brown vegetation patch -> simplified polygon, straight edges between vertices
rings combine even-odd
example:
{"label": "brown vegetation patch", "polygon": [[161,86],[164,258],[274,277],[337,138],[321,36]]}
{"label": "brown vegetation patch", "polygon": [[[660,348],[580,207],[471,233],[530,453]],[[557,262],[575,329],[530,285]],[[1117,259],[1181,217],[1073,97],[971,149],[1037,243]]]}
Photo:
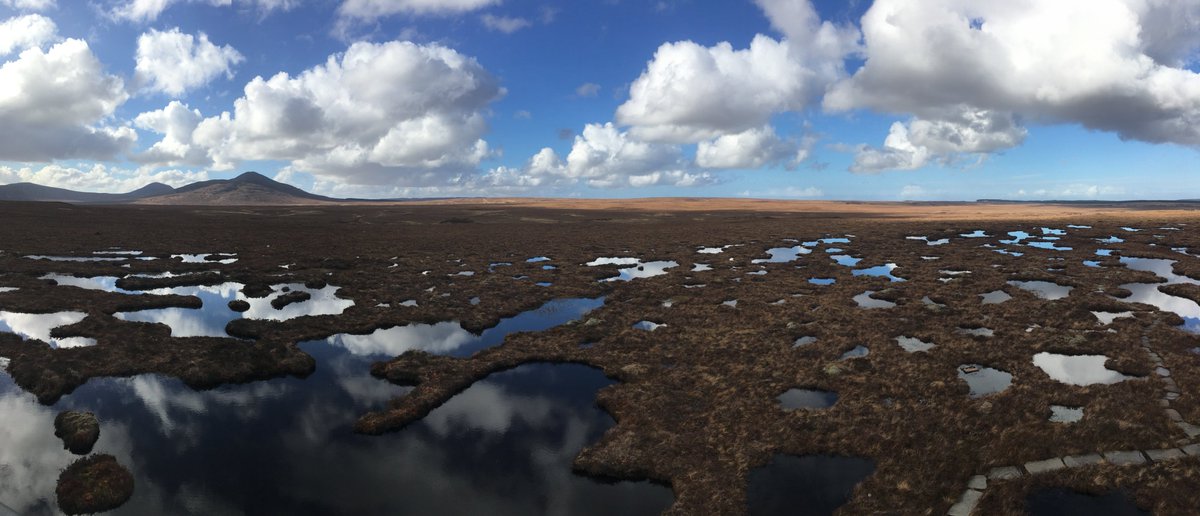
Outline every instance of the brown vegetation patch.
{"label": "brown vegetation patch", "polygon": [[55,419],[55,435],[63,440],[65,448],[78,455],[85,455],[90,453],[99,436],[100,430],[99,423],[95,415],[91,412],[65,411],[58,414]]}
{"label": "brown vegetation patch", "polygon": [[291,291],[281,295],[271,300],[271,306],[278,310],[295,303],[303,302],[308,300],[312,297],[309,292],[301,291]]}
{"label": "brown vegetation patch", "polygon": [[[374,434],[403,428],[486,375],[532,362],[572,362],[594,366],[621,383],[603,389],[596,400],[618,423],[577,457],[574,468],[589,475],[652,480],[671,485],[676,494],[675,514],[738,513],[746,509],[746,475],[778,454],[855,456],[875,460],[876,472],[855,489],[845,513],[943,513],[958,499],[968,479],[991,468],[1067,454],[1174,446],[1184,436],[1162,411],[1163,384],[1142,346],[1143,338],[1163,357],[1182,393],[1173,404],[1190,421],[1200,421],[1200,358],[1196,336],[1179,331],[1180,317],[1114,299],[1128,282],[1159,282],[1155,275],[1121,267],[1117,257],[1096,257],[1097,248],[1172,258],[1181,272],[1197,260],[1169,249],[1200,246],[1194,213],[1078,206],[809,204],[676,200],[651,210],[646,202],[457,201],[435,205],[251,208],[235,211],[158,207],[56,207],[22,204],[1,205],[2,285],[21,289],[0,295],[0,310],[42,313],[71,309],[89,313],[83,322],[56,330],[55,335],[96,338],[96,347],[60,350],[0,333],[0,351],[17,383],[49,404],[92,377],[157,373],[178,377],[194,388],[310,373],[316,364],[296,346],[298,342],[409,324],[455,321],[475,333],[553,299],[607,296],[607,303],[578,322],[543,332],[519,334],[465,359],[411,352],[374,365],[367,375],[416,387],[409,395],[361,416],[357,430]],[[48,272],[112,276],[163,271],[220,271],[220,279],[243,283],[246,296],[265,298],[280,283],[331,284],[356,304],[338,316],[303,317],[287,321],[237,319],[227,327],[232,338],[174,338],[165,326],[116,320],[111,313],[150,306],[197,306],[198,298],[110,294],[48,284],[35,278]],[[1117,384],[1076,387],[1055,382],[1031,361],[1042,352],[1108,355],[1108,367],[1139,378]],[[239,253],[234,265],[147,262],[62,264],[22,259],[22,254],[84,254],[114,246],[143,250],[149,256],[218,251]],[[824,244],[791,263],[752,264],[771,248],[854,234],[842,253],[864,259],[853,269],[831,261]],[[620,267],[584,265],[604,255],[678,261],[680,266],[657,278],[607,283]],[[1012,373],[1013,385],[999,394],[973,399],[957,372],[961,364],[982,364]],[[781,411],[776,396],[797,385],[839,392],[839,403],[823,411]],[[1071,252],[997,243],[1008,231],[1087,224],[1057,242]],[[1019,278],[1075,286],[1069,297],[1049,302],[1007,284]],[[1151,231],[1125,234],[1114,228],[1136,222],[1150,228],[1181,221],[1193,224],[1156,240]],[[1084,419],[1068,426],[1047,421],[1053,404],[1085,407]],[[853,270],[891,262],[905,282],[853,275]],[[897,307],[864,311],[851,298],[869,289]],[[907,353],[894,341],[901,334],[936,344],[929,352]],[[1105,327],[1090,311],[1135,311]],[[1014,296],[1005,303],[983,305],[978,294],[999,290]],[[869,356],[841,362],[840,353],[861,344],[870,348]],[[912,234],[952,238],[945,246],[904,239]],[[667,324],[651,333],[631,327],[644,319]],[[699,247],[741,244],[714,255],[696,254]],[[966,336],[958,328],[990,328],[992,337]],[[940,270],[971,271],[942,283]],[[1112,233],[1128,240],[1120,245],[1096,242]],[[553,271],[525,260],[548,255]],[[797,336],[815,336],[817,342],[793,349]],[[994,238],[957,238],[979,228]],[[833,285],[811,285],[809,278],[835,278]],[[690,272],[694,263],[710,263],[712,271]],[[1021,257],[999,254],[997,248],[1026,253]],[[455,218],[471,219],[471,224],[441,224]],[[139,224],[151,215],[162,224]]]}
{"label": "brown vegetation patch", "polygon": [[1190,284],[1172,284],[1170,285],[1159,285],[1158,290],[1166,294],[1192,300],[1193,302],[1200,303],[1200,285]]}
{"label": "brown vegetation patch", "polygon": [[99,454],[79,459],[66,468],[59,477],[56,491],[59,508],[65,513],[70,515],[99,513],[115,509],[127,502],[134,492],[134,478],[128,470],[117,462],[113,455]]}
{"label": "brown vegetation patch", "polygon": [[209,272],[196,274],[180,275],[171,277],[155,278],[130,276],[117,279],[116,286],[121,289],[142,291],[156,289],[189,286],[202,286],[217,285],[228,281],[218,273]]}

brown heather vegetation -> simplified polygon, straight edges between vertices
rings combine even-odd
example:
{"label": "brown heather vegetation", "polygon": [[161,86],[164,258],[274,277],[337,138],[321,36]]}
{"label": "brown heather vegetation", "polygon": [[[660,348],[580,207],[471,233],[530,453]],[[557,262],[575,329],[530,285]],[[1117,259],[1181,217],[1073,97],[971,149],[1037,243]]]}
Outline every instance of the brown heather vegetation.
{"label": "brown heather vegetation", "polygon": [[[857,487],[844,513],[945,514],[971,477],[995,466],[1104,450],[1174,447],[1183,436],[1158,406],[1163,389],[1141,344],[1144,336],[1171,369],[1183,393],[1173,404],[1188,421],[1200,421],[1200,338],[1176,329],[1180,317],[1114,299],[1123,283],[1159,281],[1153,274],[1123,268],[1117,255],[1171,258],[1179,273],[1197,277],[1196,259],[1170,251],[1171,246],[1200,249],[1200,214],[1187,205],[1074,205],[802,203],[685,199],[624,201],[478,200],[386,205],[257,208],[85,207],[43,204],[0,204],[0,285],[21,289],[0,295],[0,310],[41,313],[72,309],[89,313],[83,322],[55,330],[55,335],[97,338],[95,348],[52,350],[0,333],[0,356],[11,358],[10,373],[18,384],[49,404],[93,377],[156,373],[178,377],[194,388],[312,373],[315,364],[295,343],[411,323],[457,320],[474,332],[555,298],[606,296],[606,304],[576,324],[511,337],[502,345],[460,360],[412,351],[362,373],[417,387],[411,394],[360,418],[356,429],[371,434],[396,430],[420,418],[483,376],[531,362],[574,362],[598,367],[619,383],[601,390],[596,400],[618,424],[580,454],[574,466],[582,474],[663,482],[676,492],[672,514],[744,513],[747,474],[777,454],[858,456],[876,461],[875,473]],[[116,320],[116,311],[165,306],[195,307],[196,298],[119,295],[54,285],[36,278],[50,271],[86,276],[221,270],[220,279],[247,284],[246,295],[267,295],[273,282],[329,283],[357,304],[339,316],[305,317],[285,322],[237,320],[226,329],[236,338],[173,338],[165,326]],[[985,495],[986,513],[1015,511],[1030,490],[1048,484],[1086,490],[1127,488],[1147,507],[1200,507],[1200,483],[1193,460],[1167,465],[1081,469],[998,484]],[[1107,354],[1109,368],[1143,379],[1077,388],[1054,381],[1031,362],[1034,353]],[[858,268],[894,262],[904,283],[854,275],[820,248],[792,263],[762,264],[767,275],[749,275],[767,249],[849,234],[853,242],[833,245],[863,259]],[[237,264],[132,261],[128,270],[112,263],[54,263],[20,258],[27,254],[82,256],[113,245],[149,254],[237,252]],[[1026,255],[1012,258],[981,247],[1010,231],[1087,224],[1057,242],[1072,252],[1005,246]],[[617,266],[584,266],[599,256],[624,256],[680,262],[668,275],[625,283],[596,281],[616,274]],[[974,400],[955,372],[969,362],[1013,373],[1013,386],[1001,393]],[[793,386],[836,391],[840,400],[828,410],[783,411],[775,398]],[[1011,280],[1043,280],[1076,287],[1066,299],[1047,301],[1006,283]],[[1051,403],[1085,407],[1085,418],[1071,426],[1048,422]],[[1124,224],[1147,228],[1183,223],[1184,230],[1120,233],[1126,243],[1097,244]],[[888,309],[861,310],[851,298],[869,289],[898,306]],[[929,352],[907,353],[893,340],[902,334],[936,344]],[[1105,328],[1090,311],[1135,311]],[[1014,297],[1001,304],[981,305],[979,295],[998,289]],[[838,361],[842,353],[860,344],[871,348],[867,357]],[[942,247],[904,239],[911,234],[953,240]],[[696,254],[697,247],[742,244],[715,255]],[[643,319],[667,324],[652,333],[631,327]],[[545,255],[559,268],[547,271],[525,259]],[[959,328],[994,329],[991,338],[966,335]],[[971,270],[945,283],[940,270]],[[811,346],[791,347],[801,335],[818,338]],[[957,238],[978,228],[994,238]],[[694,263],[711,263],[713,271],[689,273]],[[813,277],[838,279],[829,287],[808,283]],[[1097,247],[1118,250],[1113,257],[1095,257]],[[396,308],[406,299],[419,299],[419,307]],[[1082,260],[1099,260],[1101,268],[1084,267]],[[514,264],[486,272],[493,261]]]}
{"label": "brown heather vegetation", "polygon": [[134,493],[134,478],[127,469],[119,464],[113,456],[105,454],[98,454],[79,459],[67,467],[60,475],[56,489],[59,508],[65,513],[71,515],[100,513],[122,506]]}

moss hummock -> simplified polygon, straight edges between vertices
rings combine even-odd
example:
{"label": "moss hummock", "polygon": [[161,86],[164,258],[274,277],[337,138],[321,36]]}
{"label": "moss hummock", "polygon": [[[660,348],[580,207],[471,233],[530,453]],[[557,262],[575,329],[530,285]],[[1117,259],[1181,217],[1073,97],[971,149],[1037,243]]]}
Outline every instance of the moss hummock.
{"label": "moss hummock", "polygon": [[60,475],[56,491],[59,507],[64,512],[71,515],[104,512],[118,508],[130,499],[134,491],[134,480],[132,474],[111,455],[101,454],[79,459],[66,468]]}
{"label": "moss hummock", "polygon": [[55,435],[63,441],[65,448],[78,455],[85,455],[90,453],[99,436],[100,430],[98,420],[92,412],[64,411],[55,418]]}

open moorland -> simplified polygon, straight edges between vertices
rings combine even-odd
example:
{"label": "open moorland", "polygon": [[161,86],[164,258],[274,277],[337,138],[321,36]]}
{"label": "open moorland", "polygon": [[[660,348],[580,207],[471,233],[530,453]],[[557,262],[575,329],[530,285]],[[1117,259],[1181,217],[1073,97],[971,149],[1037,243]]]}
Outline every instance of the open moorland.
{"label": "open moorland", "polygon": [[[277,207],[79,206],[50,203],[0,203],[0,398],[0,512],[56,514],[55,481],[74,457],[54,440],[54,415],[66,409],[96,413],[101,431],[95,447],[131,470],[137,489],[117,513],[424,513],[453,506],[452,512],[741,514],[794,510],[809,513],[1003,514],[1097,502],[1160,514],[1188,514],[1200,505],[1200,205],[1186,203],[1054,204],[921,203],[901,204],[665,199],[623,200],[487,200]],[[550,443],[527,451],[523,440]]]}

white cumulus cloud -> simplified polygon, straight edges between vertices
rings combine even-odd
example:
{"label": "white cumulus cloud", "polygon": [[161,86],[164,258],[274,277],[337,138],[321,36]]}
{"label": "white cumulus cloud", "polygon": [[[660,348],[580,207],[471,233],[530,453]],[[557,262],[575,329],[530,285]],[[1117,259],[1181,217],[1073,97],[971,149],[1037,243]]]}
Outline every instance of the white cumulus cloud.
{"label": "white cumulus cloud", "polygon": [[111,14],[117,18],[124,19],[136,22],[145,22],[155,20],[170,4],[174,3],[174,0],[131,0],[131,1],[120,3],[113,7]]}
{"label": "white cumulus cloud", "polygon": [[689,186],[710,182],[711,178],[706,175],[688,173],[681,157],[681,151],[678,146],[643,142],[630,138],[628,133],[619,131],[612,123],[602,125],[590,124],[585,127],[581,135],[576,136],[571,150],[566,159],[565,175],[570,178],[584,181],[590,186],[598,187],[643,186],[666,184]]}
{"label": "white cumulus cloud", "polygon": [[79,168],[53,164],[36,168],[27,166],[18,168],[7,166],[0,166],[0,184],[8,184],[20,182],[30,182],[42,185],[79,191],[110,193],[123,193],[135,190],[153,182],[157,182],[177,187],[209,179],[205,172],[192,172],[176,170],[168,170],[152,172],[143,170],[128,170],[110,167],[103,164],[94,164],[89,168]]}
{"label": "white cumulus cloud", "polygon": [[122,0],[115,3],[109,12],[110,16],[116,19],[131,21],[137,23],[142,23],[154,21],[172,5],[183,2],[190,3],[201,3],[219,7],[228,7],[237,4],[252,8],[264,15],[276,10],[289,10],[301,5],[301,0]]}
{"label": "white cumulus cloud", "polygon": [[206,149],[196,144],[193,140],[194,133],[203,118],[199,110],[191,109],[185,104],[178,101],[171,101],[164,109],[138,114],[133,123],[139,128],[164,135],[162,139],[140,154],[132,156],[133,160],[146,165],[157,166],[203,166],[210,165],[212,161]]}
{"label": "white cumulus cloud", "polygon": [[30,48],[37,48],[57,38],[57,27],[52,20],[44,16],[36,14],[31,14],[11,18],[0,23],[0,57]]}
{"label": "white cumulus cloud", "polygon": [[[856,160],[857,169],[914,168],[933,158],[957,152],[990,152],[1021,144],[1025,130],[1010,126],[1015,119],[1047,124],[1070,123],[1147,142],[1200,146],[1200,75],[1182,65],[1194,61],[1200,38],[1200,3],[1162,0],[1064,0],[1049,2],[1022,2],[1019,8],[1008,2],[925,0],[877,0],[862,19],[866,62],[852,77],[833,85],[823,104],[832,111],[863,109],[914,116],[908,127],[893,127],[883,147],[862,152]],[[971,114],[986,113],[983,124],[971,118]]]}
{"label": "white cumulus cloud", "polygon": [[894,122],[882,147],[859,146],[850,169],[855,172],[878,172],[888,170],[911,170],[923,167],[932,162],[942,164],[952,164],[963,158],[973,155],[977,162],[992,153],[1019,146],[1027,135],[1026,129],[1017,124],[1010,113],[968,110],[936,120],[913,119],[906,124]]}
{"label": "white cumulus cloud", "polygon": [[[188,136],[186,130],[198,115],[184,105],[173,105],[139,117],[139,125],[165,135],[143,158],[155,161],[188,163],[205,155],[216,168],[231,168],[242,160],[289,160],[293,169],[327,181],[364,185],[391,184],[413,186],[437,184],[474,169],[491,151],[482,137],[487,131],[485,112],[491,102],[504,94],[494,77],[475,60],[446,47],[405,42],[371,43],[361,42],[294,77],[284,72],[267,79],[256,77],[245,86],[243,96],[234,102],[234,110],[200,120]],[[168,118],[179,123],[162,123]]]}
{"label": "white cumulus cloud", "polygon": [[747,49],[736,49],[728,42],[706,47],[690,41],[668,43],[660,46],[644,72],[630,86],[630,98],[617,109],[616,121],[629,126],[634,137],[649,141],[694,143],[728,134],[740,133],[767,124],[772,115],[781,112],[802,110],[821,97],[827,85],[845,76],[844,57],[857,48],[858,31],[852,27],[842,27],[821,21],[809,0],[758,0],[773,26],[786,36],[778,40],[766,35],[756,35]]}
{"label": "white cumulus cloud", "polygon": [[696,154],[696,163],[699,167],[714,169],[756,169],[769,165],[782,164],[791,169],[807,158],[813,139],[807,137],[802,141],[780,138],[770,125],[751,129],[740,133],[726,134],[711,141],[703,141],[698,144]]}
{"label": "white cumulus cloud", "polygon": [[128,126],[110,126],[103,124],[128,97],[121,78],[105,73],[85,41],[68,38],[46,50],[31,48],[21,52],[17,59],[0,64],[0,127],[4,127],[4,135],[0,139],[0,160],[17,161],[47,161],[73,158],[110,159],[136,142],[136,132]]}
{"label": "white cumulus cloud", "polygon": [[231,46],[217,46],[211,42],[203,31],[197,35],[182,33],[177,27],[167,31],[151,30],[139,36],[136,54],[136,73],[147,89],[177,96],[206,84],[221,75],[233,78],[232,67],[244,60],[243,56]]}
{"label": "white cumulus cloud", "polygon": [[56,0],[0,0],[0,5],[6,6],[11,8],[24,10],[39,11],[47,10],[56,6]]}
{"label": "white cumulus cloud", "polygon": [[499,167],[490,171],[476,182],[487,185],[533,187],[550,185],[579,184],[599,188],[642,187],[665,185],[680,186],[695,186],[714,183],[717,179],[707,172],[697,171],[683,157],[679,145],[642,142],[619,130],[612,123],[602,124],[589,124],[576,136],[572,147],[564,161],[550,148],[541,149],[522,169]]}

